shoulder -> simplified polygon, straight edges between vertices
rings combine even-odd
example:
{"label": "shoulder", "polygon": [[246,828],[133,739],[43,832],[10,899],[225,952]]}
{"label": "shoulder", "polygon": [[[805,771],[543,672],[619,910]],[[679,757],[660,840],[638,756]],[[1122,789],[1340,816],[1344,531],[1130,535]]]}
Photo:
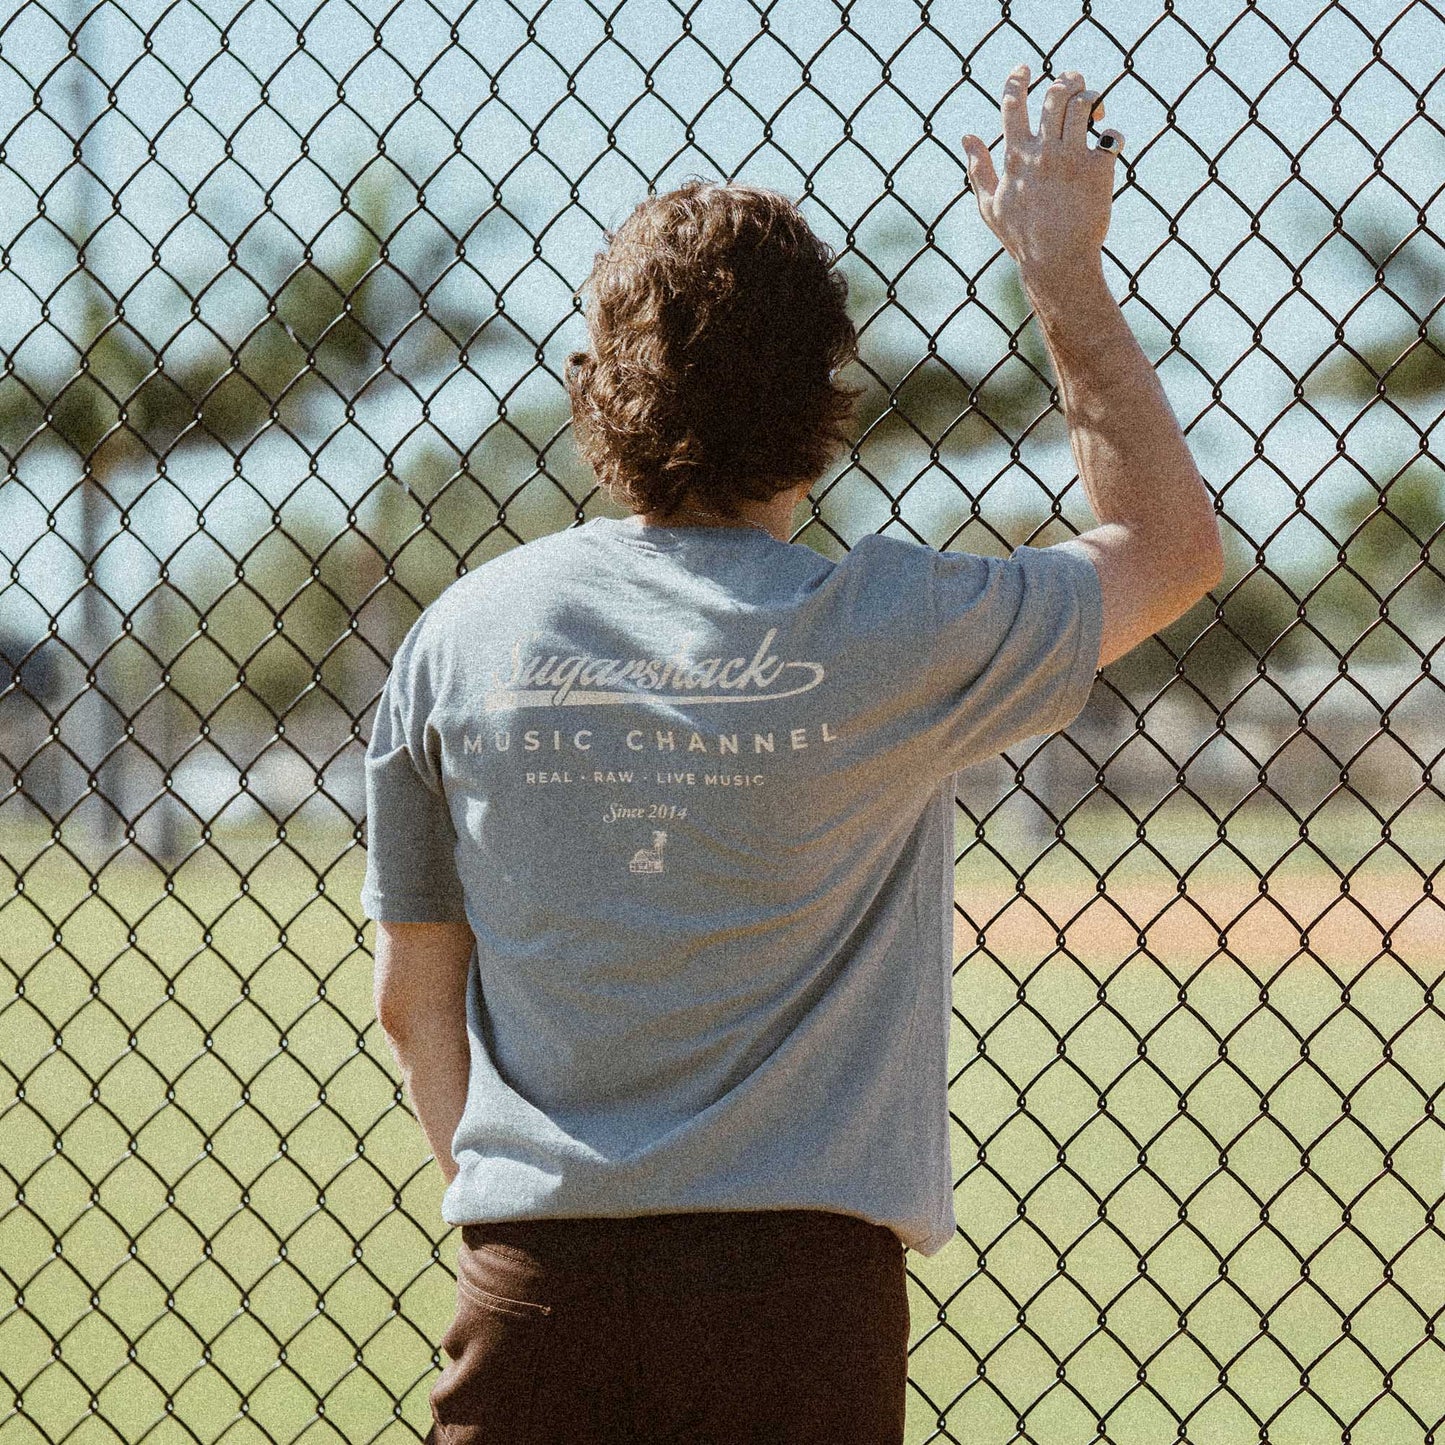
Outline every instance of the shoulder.
{"label": "shoulder", "polygon": [[921,605],[930,605],[936,591],[941,585],[951,592],[980,592],[995,579],[995,570],[1003,564],[999,560],[967,552],[942,551],[927,544],[893,534],[875,533],[860,538],[838,565],[848,579],[852,597],[865,609],[887,613],[903,610],[916,613]]}
{"label": "shoulder", "polygon": [[934,551],[923,544],[893,534],[871,533],[860,537],[837,564],[839,572],[861,588],[879,580],[920,573],[927,567],[927,556]]}
{"label": "shoulder", "polygon": [[839,565],[870,573],[925,575],[952,570],[982,570],[998,563],[998,559],[968,552],[942,551],[930,545],[890,533],[866,534],[856,542]]}

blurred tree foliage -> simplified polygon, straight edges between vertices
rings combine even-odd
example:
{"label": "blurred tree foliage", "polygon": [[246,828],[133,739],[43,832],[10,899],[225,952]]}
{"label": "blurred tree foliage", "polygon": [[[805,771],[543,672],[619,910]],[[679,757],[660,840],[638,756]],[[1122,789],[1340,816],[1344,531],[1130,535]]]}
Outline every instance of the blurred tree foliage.
{"label": "blurred tree foliage", "polygon": [[[408,234],[389,217],[406,192],[373,180],[344,201],[345,246],[329,263],[277,253],[246,261],[255,309],[227,312],[231,343],[191,305],[191,321],[160,346],[129,323],[124,303],[91,284],[74,365],[62,375],[28,370],[13,357],[0,380],[0,449],[15,468],[32,449],[61,446],[82,461],[86,487],[102,490],[125,470],[166,476],[192,448],[220,448],[238,461],[269,436],[286,433],[310,454],[378,389],[411,386],[482,355],[495,339],[480,285],[438,286],[459,257],[441,229]],[[198,721],[232,698],[274,724],[314,694],[361,713],[393,645],[420,608],[460,573],[525,538],[570,524],[594,481],[562,441],[571,423],[564,392],[555,384],[528,404],[509,394],[473,443],[437,438],[384,454],[383,477],[349,518],[330,492],[302,485],[223,576],[181,585],[165,565],[135,619]],[[1133,697],[1150,697],[1178,676],[1222,708],[1259,669],[1281,670],[1328,647],[1359,659],[1401,661],[1421,653],[1440,629],[1442,576],[1428,554],[1445,516],[1438,467],[1426,453],[1318,519],[1338,542],[1338,564],[1322,576],[1288,572],[1226,519],[1227,574],[1216,594],[1110,668],[1110,681]],[[1012,272],[989,305],[1009,346],[977,381],[900,330],[863,331],[865,393],[855,424],[863,468],[878,478],[877,499],[855,485],[846,504],[869,527],[871,502],[908,524],[927,510],[903,471],[910,457],[954,475],[961,487],[937,517],[955,546],[995,552],[1042,538],[1036,509],[1016,509],[967,491],[969,456],[1067,433],[1061,412],[1046,405],[1052,362]],[[1303,379],[1303,404],[1436,405],[1445,385],[1440,348],[1421,322],[1356,353],[1345,351]],[[1367,228],[1356,237],[1379,276],[1438,297],[1442,276],[1417,252],[1395,254],[1387,237]],[[893,290],[867,270],[854,279],[855,316],[885,315]],[[11,674],[28,657],[24,678],[54,676],[34,658],[36,641],[3,639]],[[376,626],[351,625],[381,608]],[[87,515],[113,517],[109,500]],[[870,248],[904,240],[883,233]],[[108,538],[83,543],[90,557]]]}
{"label": "blurred tree foliage", "polygon": [[[152,473],[173,485],[188,451],[220,448],[237,460],[271,433],[284,432],[313,454],[323,422],[336,425],[374,389],[395,388],[400,351],[411,384],[486,346],[478,288],[447,288],[444,301],[429,295],[456,255],[439,230],[399,248],[388,216],[401,194],[373,180],[346,199],[347,250],[327,267],[274,250],[248,262],[255,311],[233,306],[222,319],[240,338],[228,345],[194,300],[189,323],[159,345],[128,322],[124,301],[112,299],[90,272],[73,368],[31,370],[13,356],[0,380],[0,452],[15,471],[37,450],[61,448],[81,461],[86,537],[80,541],[84,561],[92,560],[114,536],[121,476]],[[387,578],[388,552],[348,523],[343,505],[318,506],[318,487],[300,489],[215,588],[212,570],[179,584],[175,566],[160,565],[154,587],[136,611],[159,662],[173,666],[172,686],[203,719],[228,692],[247,692],[274,721],[286,715],[311,689],[325,688],[364,708],[347,670],[362,663],[360,642],[349,641],[349,618]],[[369,506],[401,551],[402,516],[413,479],[391,467],[386,484],[395,493]],[[426,600],[456,575],[456,556],[429,552],[411,587]],[[38,639],[7,636],[3,648],[13,665],[32,652]],[[397,617],[384,627],[384,645],[394,644],[410,617]],[[414,465],[435,472],[436,457],[415,451]],[[83,265],[85,240],[71,238]]]}
{"label": "blurred tree foliage", "polygon": [[1437,325],[1445,278],[1437,243],[1412,245],[1391,238],[1378,221],[1368,217],[1351,232],[1373,272],[1372,282],[1394,298],[1397,330],[1358,349],[1342,348],[1307,384],[1306,397],[1315,404],[1335,398],[1363,411],[1367,407],[1387,407],[1417,438],[1408,455],[1390,469],[1379,468],[1327,520],[1339,547],[1338,568],[1308,601],[1311,619],[1351,661],[1390,662],[1418,671],[1423,658],[1438,651],[1445,629],[1445,487],[1440,460],[1425,448],[1445,401],[1445,340]]}

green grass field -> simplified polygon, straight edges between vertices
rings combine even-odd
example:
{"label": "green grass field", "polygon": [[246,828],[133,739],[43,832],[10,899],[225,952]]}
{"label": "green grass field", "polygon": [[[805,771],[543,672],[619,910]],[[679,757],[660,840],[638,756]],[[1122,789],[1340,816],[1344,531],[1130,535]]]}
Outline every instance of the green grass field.
{"label": "green grass field", "polygon": [[[974,848],[959,867],[952,1104],[958,1238],[932,1260],[910,1254],[913,1331],[908,1441],[1151,1442],[1407,1445],[1439,1426],[1445,1403],[1445,1353],[1424,1322],[1445,1307],[1445,1239],[1441,1236],[1445,941],[1438,891],[1382,856],[1342,893],[1327,865],[1292,854],[1262,894],[1257,873],[1226,854],[1191,873],[1186,894],[1129,833],[1070,826],[1069,842],[1089,856],[1124,857],[1105,888],[1064,849],[1031,867],[1023,895],[1006,868]],[[247,868],[246,888],[214,850],[181,868],[170,896],[154,868],[112,865],[92,893],[84,869],[42,840],[11,842],[0,884],[25,883],[0,911],[0,1054],[9,1098],[0,1109],[0,1377],[0,1440],[20,1442],[405,1441],[425,1428],[433,1346],[451,1313],[454,1237],[439,1221],[440,1179],[396,1094],[397,1074],[371,1014],[370,934],[357,909],[362,855],[345,834],[227,838],[223,850]],[[1286,854],[1290,837],[1238,823],[1236,845]],[[1154,829],[1162,853],[1190,842]],[[1309,921],[1307,953],[1286,914]]]}

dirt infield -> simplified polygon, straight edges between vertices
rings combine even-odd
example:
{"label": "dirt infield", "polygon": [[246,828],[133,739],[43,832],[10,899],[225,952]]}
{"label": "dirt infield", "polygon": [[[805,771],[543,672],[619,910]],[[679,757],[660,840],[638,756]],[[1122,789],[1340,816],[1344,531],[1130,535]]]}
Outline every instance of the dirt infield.
{"label": "dirt infield", "polygon": [[1111,970],[1133,955],[1154,957],[1172,968],[1188,968],[1215,956],[1232,956],[1258,974],[1300,957],[1318,960],[1344,979],[1383,955],[1422,973],[1439,972],[1445,964],[1445,890],[1409,868],[1364,865],[1346,881],[1318,865],[1308,871],[1285,862],[1268,880],[1268,892],[1249,868],[1218,868],[1189,877],[1185,893],[1162,867],[1157,878],[1109,879],[1103,894],[1081,867],[1077,878],[1039,877],[1020,895],[993,878],[969,877],[961,866],[955,892],[954,959],[963,960],[981,945],[1006,961],[1042,960],[1062,947],[1092,970]]}

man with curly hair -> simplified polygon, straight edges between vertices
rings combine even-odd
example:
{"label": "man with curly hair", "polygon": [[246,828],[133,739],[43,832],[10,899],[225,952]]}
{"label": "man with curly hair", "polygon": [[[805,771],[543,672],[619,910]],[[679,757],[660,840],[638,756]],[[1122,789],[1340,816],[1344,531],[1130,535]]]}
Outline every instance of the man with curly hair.
{"label": "man with curly hair", "polygon": [[1080,475],[1100,525],[1071,540],[998,558],[941,551],[892,535],[866,535],[837,563],[789,540],[794,510],[848,442],[856,391],[837,379],[857,349],[842,277],[792,201],[764,188],[696,181],[642,202],[609,238],[590,275],[589,350],[571,355],[566,374],[580,452],[627,517],[598,516],[490,559],[427,606],[398,649],[367,748],[368,862],[361,902],[377,924],[377,1011],[447,1185],[442,1214],[461,1229],[455,1310],[430,1402],[439,1445],[616,1442],[900,1443],[904,1436],[909,1324],[904,1250],[936,1255],[954,1237],[948,1101],[955,772],[1022,739],[1065,728],[1086,703],[1097,671],[1181,614],[1219,580],[1223,558],[1211,503],[1161,388],[1102,278],[1118,132],[1085,143],[1098,98],[1073,71],[1048,88],[1033,132],[1023,66],[1005,85],[1003,176],[976,137],[963,138],[981,215],[1015,260],[1054,359]]}

